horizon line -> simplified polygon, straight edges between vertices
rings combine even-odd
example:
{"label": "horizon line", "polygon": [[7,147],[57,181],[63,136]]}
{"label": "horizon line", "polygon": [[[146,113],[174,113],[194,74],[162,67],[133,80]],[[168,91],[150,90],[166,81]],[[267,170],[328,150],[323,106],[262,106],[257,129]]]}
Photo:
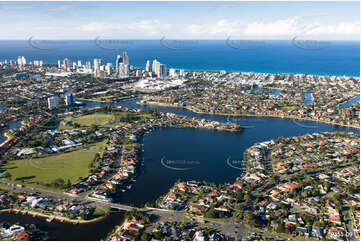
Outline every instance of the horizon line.
{"label": "horizon line", "polygon": [[[33,40],[44,41],[94,41],[97,39],[95,38],[93,39],[35,39]],[[313,39],[299,38],[299,40],[321,41],[352,41],[357,42],[355,41],[360,41],[360,39]],[[242,39],[240,38],[236,38],[233,40],[245,40],[266,41],[288,41],[293,40],[294,36],[293,38],[287,39],[254,39],[246,38]],[[105,38],[102,40],[133,40],[137,41],[144,40],[156,40],[160,41],[163,40],[167,40],[167,39],[159,38],[142,39],[134,38],[135,39],[130,38],[126,39],[120,38],[113,38],[111,39]],[[214,41],[216,40],[223,41],[227,40],[227,38],[223,39],[189,39],[173,38],[169,38],[168,40],[187,40],[208,41]],[[0,39],[0,41],[29,41],[30,38],[26,39]]]}

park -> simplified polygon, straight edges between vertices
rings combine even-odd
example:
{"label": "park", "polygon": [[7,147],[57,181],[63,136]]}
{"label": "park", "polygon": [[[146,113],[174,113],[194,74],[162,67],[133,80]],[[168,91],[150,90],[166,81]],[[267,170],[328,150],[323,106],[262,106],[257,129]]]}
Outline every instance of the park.
{"label": "park", "polygon": [[23,184],[29,186],[40,188],[45,188],[57,190],[63,190],[65,185],[74,184],[78,182],[83,178],[87,177],[90,173],[90,169],[89,167],[90,163],[94,161],[96,154],[104,151],[104,147],[106,144],[106,140],[92,144],[86,145],[81,148],[63,153],[60,154],[48,155],[46,157],[25,159],[9,161],[0,168],[5,169],[3,177],[9,179],[12,183]]}

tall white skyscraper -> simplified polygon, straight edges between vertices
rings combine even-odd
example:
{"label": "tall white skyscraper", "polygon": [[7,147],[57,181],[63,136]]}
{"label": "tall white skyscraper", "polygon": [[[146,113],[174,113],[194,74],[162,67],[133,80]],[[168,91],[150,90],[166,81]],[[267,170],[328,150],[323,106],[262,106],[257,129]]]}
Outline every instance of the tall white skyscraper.
{"label": "tall white skyscraper", "polygon": [[24,56],[19,57],[21,56],[19,56],[17,60],[17,64],[20,68],[21,67],[26,65],[26,60]]}
{"label": "tall white skyscraper", "polygon": [[48,107],[49,109],[53,109],[57,107],[58,107],[58,98],[55,96],[51,97],[50,97],[47,99],[48,103]]}
{"label": "tall white skyscraper", "polygon": [[152,72],[154,72],[158,77],[163,78],[167,76],[167,72],[166,65],[164,64],[162,64],[155,59],[154,61],[153,59],[152,68]]}
{"label": "tall white skyscraper", "polygon": [[156,73],[157,75],[159,68],[160,62],[159,62],[155,59],[154,61],[153,59],[152,68],[152,72]]}
{"label": "tall white skyscraper", "polygon": [[120,63],[119,68],[119,76],[120,78],[124,78],[129,77],[129,66],[128,64]]}
{"label": "tall white skyscraper", "polygon": [[69,59],[67,58],[66,57],[63,61],[63,69],[65,70],[69,70],[67,69],[71,67],[71,63]]}
{"label": "tall white skyscraper", "polygon": [[100,70],[101,63],[101,59],[94,59],[94,71]]}
{"label": "tall white skyscraper", "polygon": [[90,70],[91,68],[91,62],[90,61],[86,61],[86,69]]}
{"label": "tall white skyscraper", "polygon": [[111,73],[112,67],[112,63],[107,63],[107,65],[105,67],[106,74],[109,76]]}
{"label": "tall white skyscraper", "polygon": [[147,59],[146,64],[145,70],[148,72],[152,71],[151,70],[151,67],[150,60],[148,60]]}
{"label": "tall white skyscraper", "polygon": [[167,72],[166,65],[164,64],[160,64],[159,67],[158,76],[159,78],[163,78],[167,76]]}
{"label": "tall white skyscraper", "polygon": [[58,60],[58,68],[61,68],[61,62],[62,61]]}
{"label": "tall white skyscraper", "polygon": [[26,60],[24,56],[22,56],[22,64],[25,66],[27,64]]}
{"label": "tall white skyscraper", "polygon": [[77,63],[78,67],[81,67],[82,65],[81,59],[80,61],[79,59]]}
{"label": "tall white skyscraper", "polygon": [[169,76],[172,77],[177,77],[176,70],[174,68],[170,68],[169,71]]}
{"label": "tall white skyscraper", "polygon": [[130,62],[129,57],[126,51],[124,52],[123,53],[123,63],[127,65],[130,65]]}
{"label": "tall white skyscraper", "polygon": [[116,68],[116,73],[119,73],[119,68],[120,62],[121,64],[123,60],[122,59],[121,55],[117,55],[115,66]]}

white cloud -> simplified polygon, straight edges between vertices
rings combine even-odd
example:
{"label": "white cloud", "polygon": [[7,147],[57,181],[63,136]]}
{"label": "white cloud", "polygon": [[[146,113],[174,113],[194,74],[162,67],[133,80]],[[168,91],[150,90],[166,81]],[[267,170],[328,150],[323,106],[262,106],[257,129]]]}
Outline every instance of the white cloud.
{"label": "white cloud", "polygon": [[238,21],[231,21],[223,19],[215,23],[211,24],[193,24],[186,27],[186,31],[190,34],[196,36],[202,36],[206,35],[212,37],[217,36],[222,37],[230,35],[263,35],[261,36],[270,35],[287,35],[295,33],[296,29],[297,21],[300,17],[295,17],[293,18],[279,20],[270,23],[260,22],[246,23]]}
{"label": "white cloud", "polygon": [[317,36],[326,35],[359,35],[360,31],[360,23],[356,21],[351,23],[340,23],[333,25],[325,25],[315,21],[314,22],[306,21],[307,17],[296,16],[294,17],[285,19],[281,19],[270,22],[256,21],[258,22],[245,23],[237,21],[231,21],[223,19],[211,24],[192,24],[186,27],[185,33],[193,36],[212,37],[223,37],[231,35],[246,36],[255,37],[255,36],[268,38],[267,37],[287,36],[290,37],[298,35],[319,35]]}
{"label": "white cloud", "polygon": [[94,22],[80,26],[78,29],[85,32],[99,32],[108,31],[106,32],[116,31],[129,32],[136,32],[147,35],[158,35],[163,31],[168,29],[171,28],[171,24],[163,23],[157,20],[141,20],[136,22],[130,23],[116,23],[98,22]]}
{"label": "white cloud", "polygon": [[244,34],[249,35],[263,35],[268,36],[291,35],[295,34],[298,30],[297,26],[299,22],[298,21],[301,17],[297,16],[296,17],[285,19],[275,21],[270,23],[260,22],[249,23],[244,31]]}
{"label": "white cloud", "polygon": [[328,35],[359,35],[360,33],[360,23],[356,21],[355,22],[349,23],[344,23],[344,22],[333,25],[326,25],[322,26],[320,25],[316,27],[311,30],[306,32],[308,34]]}
{"label": "white cloud", "polygon": [[221,20],[220,20],[214,24],[193,24],[186,27],[186,32],[187,32],[192,35],[197,36],[204,36],[204,35],[212,37],[213,36],[222,36],[229,35],[241,32],[243,27],[244,27],[244,23],[239,21],[230,21],[223,19]]}

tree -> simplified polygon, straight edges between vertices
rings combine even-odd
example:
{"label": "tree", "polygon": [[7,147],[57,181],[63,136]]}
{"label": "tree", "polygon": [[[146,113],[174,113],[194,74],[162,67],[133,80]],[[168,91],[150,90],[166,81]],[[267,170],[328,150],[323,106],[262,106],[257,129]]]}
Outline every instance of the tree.
{"label": "tree", "polygon": [[5,172],[3,176],[5,178],[9,180],[11,180],[12,175],[8,172]]}
{"label": "tree", "polygon": [[149,241],[150,239],[150,238],[149,234],[144,232],[144,234],[143,232],[140,238],[140,240],[145,241]]}
{"label": "tree", "polygon": [[250,195],[249,194],[245,194],[244,196],[244,200],[248,203],[251,199]]}
{"label": "tree", "polygon": [[63,178],[59,178],[55,179],[52,183],[53,186],[57,188],[64,188],[65,182]]}
{"label": "tree", "polygon": [[244,218],[245,223],[246,223],[252,226],[255,226],[256,222],[255,218],[253,214],[251,212],[247,211],[246,213],[245,211]]}
{"label": "tree", "polygon": [[276,232],[279,233],[285,233],[285,229],[283,225],[281,224],[277,227]]}
{"label": "tree", "polygon": [[210,218],[216,218],[216,212],[214,210],[214,205],[210,206],[209,210],[205,213],[205,217]]}

